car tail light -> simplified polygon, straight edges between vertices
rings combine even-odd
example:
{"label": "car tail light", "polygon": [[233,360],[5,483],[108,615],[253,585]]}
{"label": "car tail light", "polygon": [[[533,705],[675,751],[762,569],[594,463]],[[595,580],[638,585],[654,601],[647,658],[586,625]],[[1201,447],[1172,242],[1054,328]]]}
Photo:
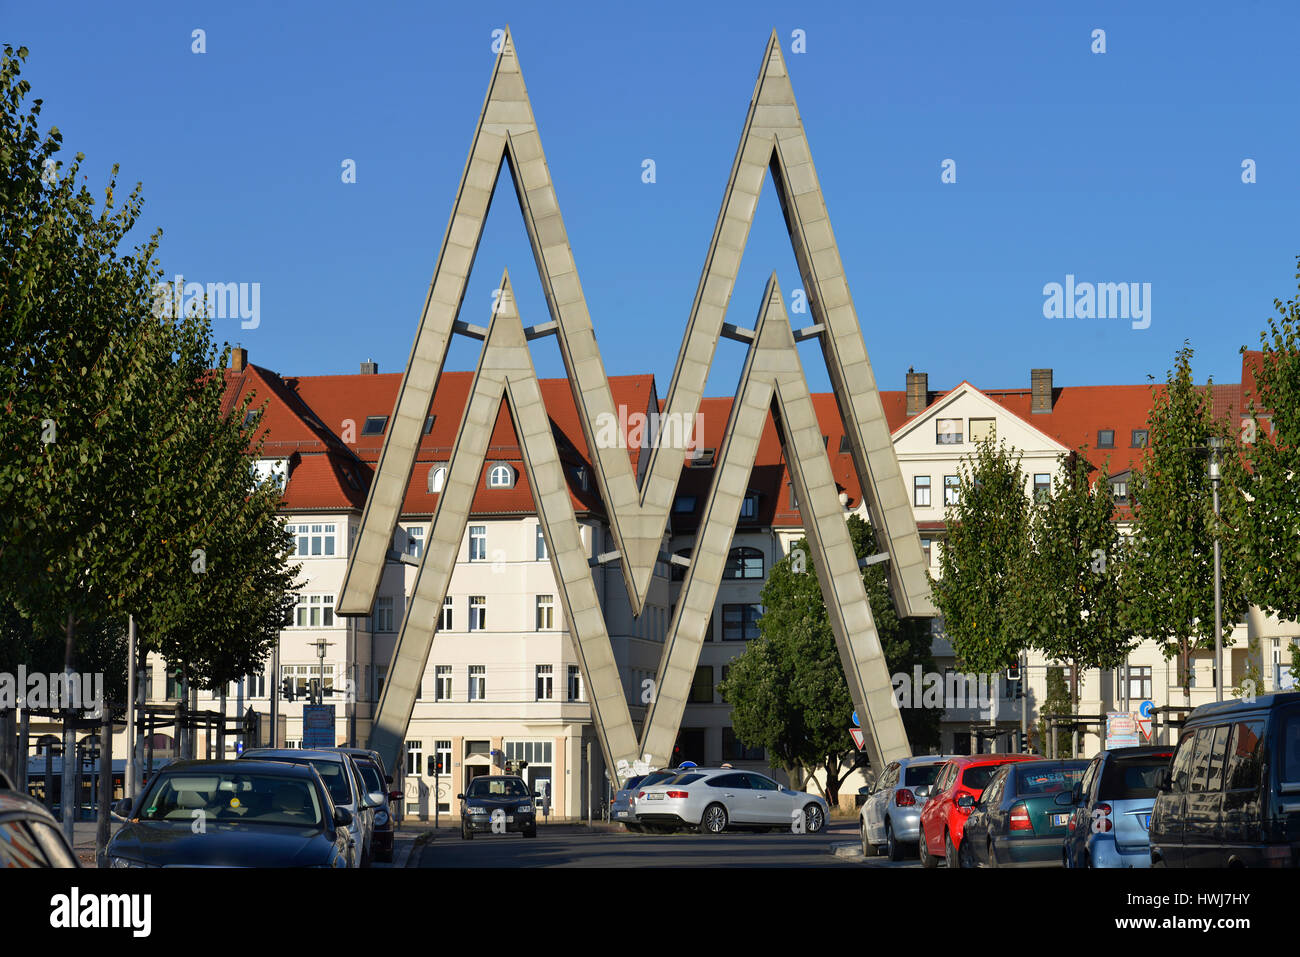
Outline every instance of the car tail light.
{"label": "car tail light", "polygon": [[895,804],[899,807],[904,807],[915,806],[916,802],[915,796],[911,790],[906,788],[900,788],[896,793]]}
{"label": "car tail light", "polygon": [[1018,802],[1012,806],[1009,821],[1009,830],[1014,831],[1034,830],[1026,805],[1022,802]]}
{"label": "car tail light", "polygon": [[639,791],[637,795],[638,798],[644,797],[645,793],[644,791]]}
{"label": "car tail light", "polygon": [[1110,818],[1112,810],[1111,806],[1105,803],[1101,803],[1095,806],[1093,816],[1094,823],[1093,828],[1094,832],[1099,833],[1103,833],[1110,832],[1113,828],[1113,824]]}
{"label": "car tail light", "polygon": [[689,791],[671,790],[666,792],[666,796],[669,798],[678,799],[685,799],[689,797]]}

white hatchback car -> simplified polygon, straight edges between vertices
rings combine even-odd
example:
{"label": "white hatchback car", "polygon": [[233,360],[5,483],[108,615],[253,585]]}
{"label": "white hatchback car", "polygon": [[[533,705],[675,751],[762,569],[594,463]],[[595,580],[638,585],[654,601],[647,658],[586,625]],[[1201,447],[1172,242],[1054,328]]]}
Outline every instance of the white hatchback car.
{"label": "white hatchback car", "polygon": [[695,768],[651,787],[639,789],[636,795],[636,819],[641,824],[693,827],[706,834],[719,834],[731,827],[771,830],[775,828],[788,829],[798,833],[819,833],[826,825],[830,809],[823,797],[783,787],[764,775],[753,771]]}

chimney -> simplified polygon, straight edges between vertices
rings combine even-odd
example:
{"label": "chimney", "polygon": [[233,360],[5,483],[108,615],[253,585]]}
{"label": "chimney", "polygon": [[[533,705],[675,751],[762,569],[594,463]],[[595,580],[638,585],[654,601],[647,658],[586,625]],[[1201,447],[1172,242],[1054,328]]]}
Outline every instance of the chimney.
{"label": "chimney", "polygon": [[910,417],[923,412],[928,405],[928,374],[924,372],[917,373],[910,366],[906,376],[906,414]]}
{"label": "chimney", "polygon": [[373,360],[369,360],[360,364],[360,374],[367,375],[373,375],[377,374],[377,364]]}
{"label": "chimney", "polygon": [[1053,370],[1049,368],[1031,370],[1031,386],[1032,394],[1031,413],[1051,413],[1053,408]]}
{"label": "chimney", "polygon": [[246,349],[237,346],[231,350],[230,363],[230,370],[237,372],[241,372],[245,370],[248,364],[248,353]]}

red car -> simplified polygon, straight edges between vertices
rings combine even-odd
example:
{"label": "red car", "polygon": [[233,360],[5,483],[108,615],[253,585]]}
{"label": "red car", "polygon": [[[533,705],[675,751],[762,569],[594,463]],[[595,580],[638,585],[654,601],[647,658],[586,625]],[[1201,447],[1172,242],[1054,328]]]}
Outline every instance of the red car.
{"label": "red car", "polygon": [[930,789],[920,817],[920,839],[918,843],[921,862],[927,868],[935,867],[941,858],[945,859],[949,868],[959,868],[958,853],[966,819],[985,788],[1000,766],[1013,762],[1042,759],[1040,755],[1011,754],[978,754],[954,757],[943,766]]}

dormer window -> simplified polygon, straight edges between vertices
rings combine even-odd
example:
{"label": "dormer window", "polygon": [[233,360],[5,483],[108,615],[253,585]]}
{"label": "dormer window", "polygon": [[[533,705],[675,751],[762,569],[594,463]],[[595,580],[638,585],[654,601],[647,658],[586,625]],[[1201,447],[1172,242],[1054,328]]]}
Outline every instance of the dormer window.
{"label": "dormer window", "polygon": [[427,415],[423,428],[423,435],[429,435],[431,432],[436,420],[436,415]]}
{"label": "dormer window", "polygon": [[366,436],[375,435],[382,435],[386,426],[388,416],[368,416],[365,421],[361,434]]}
{"label": "dormer window", "polygon": [[695,511],[697,498],[693,495],[680,495],[675,498],[673,505],[673,512],[676,514],[691,514]]}
{"label": "dormer window", "polygon": [[437,494],[442,492],[445,482],[447,468],[443,465],[437,465],[430,469],[428,480],[428,490],[429,494]]}
{"label": "dormer window", "polygon": [[507,489],[514,487],[515,472],[511,466],[504,464],[495,464],[490,470],[488,476],[487,487],[495,489]]}
{"label": "dormer window", "polygon": [[1104,429],[1098,431],[1098,449],[1112,449],[1115,447],[1114,443],[1115,433],[1113,429]]}
{"label": "dormer window", "polygon": [[742,501],[740,516],[740,520],[755,520],[758,516],[758,512],[759,496],[757,492],[749,490]]}

